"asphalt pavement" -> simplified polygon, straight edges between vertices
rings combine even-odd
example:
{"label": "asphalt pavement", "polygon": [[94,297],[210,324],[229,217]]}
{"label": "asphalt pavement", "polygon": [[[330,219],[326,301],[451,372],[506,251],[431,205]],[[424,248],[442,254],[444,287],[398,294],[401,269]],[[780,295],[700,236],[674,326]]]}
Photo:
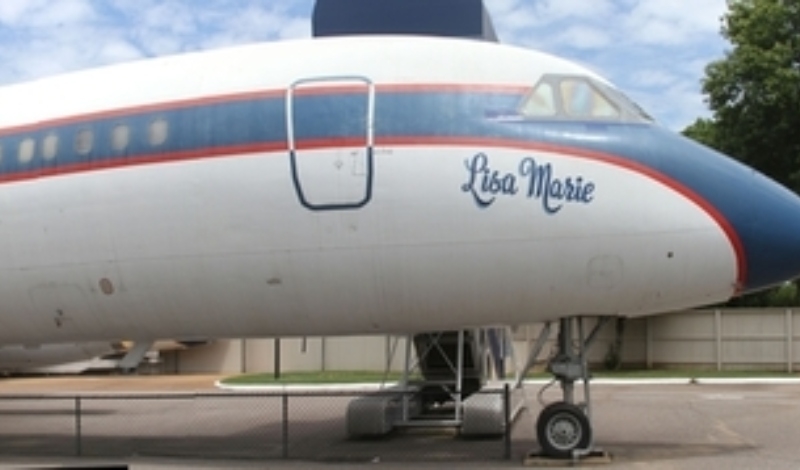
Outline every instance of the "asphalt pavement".
{"label": "asphalt pavement", "polygon": [[[228,420],[229,416],[246,416],[254,413],[253,402],[226,399],[204,408],[215,420],[198,425],[187,421],[187,410],[197,411],[198,404],[165,403],[136,407],[111,401],[89,410],[85,433],[98,433],[87,443],[112,453],[70,457],[72,424],[67,404],[5,403],[1,397],[33,395],[46,396],[194,393],[216,393],[216,376],[137,376],[9,379],[0,380],[0,441],[0,469],[92,468],[177,469],[325,468],[332,469],[361,467],[410,468],[499,468],[522,467],[526,454],[536,448],[533,427],[533,413],[523,414],[515,427],[512,459],[506,462],[495,442],[469,441],[441,433],[398,435],[388,439],[354,443],[340,437],[342,401],[311,397],[289,420],[293,432],[290,459],[268,451],[263,458],[226,456],[230,449],[251,441],[246,431],[268,429],[268,423],[255,422],[242,427],[242,419]],[[797,381],[698,383],[687,381],[594,383],[592,389],[595,444],[611,454],[611,463],[599,467],[613,469],[800,469],[800,385]],[[113,439],[136,426],[139,435],[185,433],[188,437],[172,441],[168,450],[186,439],[208,438],[196,428],[209,428],[225,439],[199,440],[213,458],[171,457],[140,455],[113,456],[114,449],[124,453],[130,438]],[[535,398],[542,384],[535,383],[526,386],[531,411],[541,409]],[[44,446],[36,455],[27,454],[33,444]],[[555,400],[555,391],[547,391],[544,399]]]}

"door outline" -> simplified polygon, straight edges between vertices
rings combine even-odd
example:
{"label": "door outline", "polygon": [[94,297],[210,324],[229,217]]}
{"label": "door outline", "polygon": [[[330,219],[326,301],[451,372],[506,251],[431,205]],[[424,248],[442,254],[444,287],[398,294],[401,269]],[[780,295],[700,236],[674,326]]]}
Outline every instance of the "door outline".
{"label": "door outline", "polygon": [[[366,77],[353,75],[344,75],[342,76],[325,76],[299,79],[291,84],[287,91],[286,103],[287,137],[292,180],[300,203],[309,210],[317,211],[348,210],[358,209],[367,205],[371,201],[374,175],[374,117],[375,87],[373,82]],[[308,200],[300,178],[295,134],[294,117],[294,99],[297,89],[303,85],[316,84],[323,84],[327,82],[333,84],[364,84],[367,88],[367,106],[365,146],[366,146],[365,167],[366,176],[364,196],[359,200],[341,203],[314,203]]]}

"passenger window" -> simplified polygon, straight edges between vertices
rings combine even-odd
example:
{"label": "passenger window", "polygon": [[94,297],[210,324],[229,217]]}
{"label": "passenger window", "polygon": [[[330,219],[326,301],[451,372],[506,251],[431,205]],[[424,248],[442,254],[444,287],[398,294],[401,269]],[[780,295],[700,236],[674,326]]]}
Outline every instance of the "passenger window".
{"label": "passenger window", "polygon": [[547,82],[541,82],[529,96],[527,100],[523,105],[521,112],[524,116],[539,117],[554,116],[557,112],[555,101],[553,86]]}
{"label": "passenger window", "polygon": [[606,98],[590,85],[587,81],[578,79],[564,79],[560,85],[562,101],[566,112],[569,116],[596,118],[619,117],[619,112]]}
{"label": "passenger window", "polygon": [[126,150],[130,142],[130,126],[120,124],[114,127],[111,138],[112,142],[112,148],[116,151],[122,151]]}
{"label": "passenger window", "polygon": [[36,146],[36,141],[32,138],[26,138],[20,143],[18,151],[18,162],[21,164],[26,164],[30,163],[33,159],[35,154]]}
{"label": "passenger window", "polygon": [[55,134],[50,134],[45,137],[42,143],[42,155],[45,160],[51,160],[55,158],[57,154],[58,148],[58,136]]}
{"label": "passenger window", "polygon": [[78,132],[75,141],[75,148],[76,152],[80,155],[87,155],[92,151],[93,147],[94,139],[94,135],[92,131],[88,129],[85,129]]}
{"label": "passenger window", "polygon": [[159,118],[150,123],[148,131],[148,137],[149,143],[153,146],[159,146],[165,143],[167,139],[169,130],[168,122],[164,118]]}
{"label": "passenger window", "polygon": [[3,146],[1,142],[0,144],[0,163],[2,163],[3,155]]}

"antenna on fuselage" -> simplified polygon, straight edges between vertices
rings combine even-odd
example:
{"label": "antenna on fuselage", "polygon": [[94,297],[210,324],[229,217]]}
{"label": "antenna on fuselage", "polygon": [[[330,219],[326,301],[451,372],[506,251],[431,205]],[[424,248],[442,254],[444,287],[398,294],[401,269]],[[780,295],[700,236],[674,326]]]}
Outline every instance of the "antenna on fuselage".
{"label": "antenna on fuselage", "polygon": [[495,32],[491,17],[481,0],[317,0],[314,8],[312,21],[313,37],[353,35],[395,34],[433,36],[460,37],[499,42]]}

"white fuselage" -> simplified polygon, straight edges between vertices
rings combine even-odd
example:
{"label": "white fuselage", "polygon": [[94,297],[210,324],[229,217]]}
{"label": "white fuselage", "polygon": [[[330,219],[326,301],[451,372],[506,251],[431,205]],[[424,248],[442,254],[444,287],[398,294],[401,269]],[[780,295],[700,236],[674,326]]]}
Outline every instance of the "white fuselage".
{"label": "white fuselage", "polygon": [[[642,315],[722,301],[733,295],[742,272],[735,241],[709,208],[653,171],[597,151],[577,151],[573,147],[470,135],[467,131],[417,138],[380,133],[391,109],[382,107],[384,92],[404,94],[494,90],[525,93],[547,72],[599,78],[579,66],[539,53],[472,41],[408,38],[357,38],[268,44],[111,67],[0,89],[0,149],[4,173],[0,193],[0,344],[11,344],[130,339],[232,337],[426,331],[494,324],[521,324],[580,314]],[[271,96],[288,105],[288,137],[240,144],[234,141],[186,150],[141,152],[106,161],[100,153],[59,168],[61,155],[44,157],[47,132],[58,133],[59,152],[78,152],[74,137],[87,128],[96,146],[110,139],[114,127],[147,114],[141,133],[132,127],[130,139],[148,140],[155,120],[162,113],[172,139],[183,126],[215,126],[213,119],[188,122],[185,114],[195,106],[223,106]],[[315,110],[293,113],[291,100],[349,88],[362,89],[367,110],[365,143],[331,136],[307,139],[293,130],[314,119]],[[24,133],[32,134],[36,147],[29,162],[23,152]],[[226,121],[232,133],[246,124]],[[437,123],[447,130],[458,118]]]}

